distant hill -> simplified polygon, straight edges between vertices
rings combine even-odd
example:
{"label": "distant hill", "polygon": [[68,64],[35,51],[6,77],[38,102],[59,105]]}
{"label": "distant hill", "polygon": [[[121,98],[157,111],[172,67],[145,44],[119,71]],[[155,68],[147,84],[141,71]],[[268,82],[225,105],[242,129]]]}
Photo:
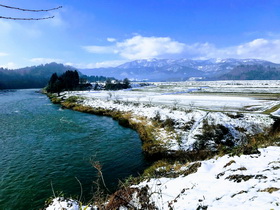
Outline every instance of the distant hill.
{"label": "distant hill", "polygon": [[[138,60],[126,63],[116,67],[91,69],[80,69],[78,74],[92,75],[97,76],[110,77],[118,79],[122,79],[127,78],[131,80],[164,81],[185,81],[193,77],[202,78],[205,80],[280,80],[280,64],[276,64],[268,61],[253,59],[219,59],[199,60],[181,59],[177,60],[167,59],[150,59],[148,60]],[[75,70],[75,68],[70,66],[66,66],[62,64],[52,63],[43,65],[34,66],[13,70],[11,70],[0,68],[0,89],[38,88],[42,88],[46,86],[51,76],[55,72],[60,75],[68,70]],[[88,76],[87,80],[91,80]]]}
{"label": "distant hill", "polygon": [[46,86],[52,74],[56,72],[59,75],[63,73],[68,70],[74,70],[74,68],[69,66],[66,66],[62,64],[52,63],[48,64],[42,65],[22,68],[21,69],[11,70],[0,68],[0,89],[10,89],[31,88],[42,88]]}
{"label": "distant hill", "polygon": [[226,74],[238,66],[243,65],[260,65],[265,67],[269,67],[267,66],[278,68],[280,65],[267,61],[255,59],[216,59],[200,60],[180,59],[176,60],[172,59],[146,59],[142,60],[137,60],[130,62],[128,62],[116,67],[105,68],[87,69],[79,69],[83,74],[90,75],[101,75],[109,77],[114,77],[118,79],[122,79],[126,77],[130,79],[140,80],[157,81],[183,81],[187,80],[192,77],[202,77],[205,79],[213,78],[217,78],[222,75]]}
{"label": "distant hill", "polygon": [[236,67],[229,72],[216,78],[216,79],[221,80],[279,80],[280,78],[280,68],[258,65],[241,65]]}

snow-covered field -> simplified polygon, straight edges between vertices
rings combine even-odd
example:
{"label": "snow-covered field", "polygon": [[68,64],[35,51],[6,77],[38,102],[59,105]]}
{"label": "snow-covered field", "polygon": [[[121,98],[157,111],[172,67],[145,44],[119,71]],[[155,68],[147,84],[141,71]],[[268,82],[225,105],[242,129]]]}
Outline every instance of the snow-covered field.
{"label": "snow-covered field", "polygon": [[[261,112],[269,108],[278,104],[277,97],[266,96],[263,94],[270,93],[280,94],[280,81],[213,81],[211,82],[187,82],[165,83],[154,83],[150,86],[139,88],[136,87],[131,90],[111,91],[82,91],[79,93],[74,93],[82,96],[98,98],[99,99],[114,100],[145,103],[147,104],[151,103],[159,105],[164,105],[188,108],[195,108],[220,111],[257,111]],[[262,97],[257,97],[251,94],[262,94]]]}
{"label": "snow-covered field", "polygon": [[161,105],[177,106],[181,107],[190,108],[197,108],[211,110],[219,110],[224,111],[228,110],[237,111],[246,111],[255,110],[262,111],[274,105],[279,102],[264,100],[256,99],[248,97],[229,96],[223,95],[218,96],[218,95],[211,96],[206,94],[204,95],[196,95],[183,93],[175,94],[174,93],[170,94],[161,94],[156,92],[130,91],[117,91],[111,92],[112,96],[109,96],[109,92],[105,91],[98,91],[100,92],[92,91],[78,93],[79,95],[87,97],[92,97],[102,99],[108,99],[124,101],[133,102],[149,103]]}
{"label": "snow-covered field", "polygon": [[[82,96],[83,98],[82,105],[92,107],[96,109],[116,110],[121,112],[130,113],[131,115],[131,121],[138,123],[142,121],[140,117],[144,117],[151,124],[156,117],[160,121],[171,120],[174,124],[174,130],[170,133],[163,128],[154,130],[154,135],[157,139],[167,151],[188,150],[192,150],[198,138],[198,135],[203,135],[204,126],[206,121],[210,125],[217,126],[222,125],[228,129],[228,137],[233,141],[235,145],[241,145],[246,140],[245,135],[252,135],[263,132],[265,129],[270,127],[274,121],[267,115],[246,113],[241,115],[233,112],[229,113],[233,116],[226,113],[218,112],[211,112],[200,110],[193,108],[185,110],[186,109],[174,109],[174,105],[170,107],[158,105],[153,103],[149,104],[143,103],[137,104],[125,101],[105,99],[102,97],[95,97],[89,92],[75,92],[71,93],[65,93],[63,97],[78,96]],[[209,142],[209,146],[215,147],[215,143],[210,141]],[[242,133],[240,130],[242,128]]]}
{"label": "snow-covered field", "polygon": [[175,91],[182,91],[186,90],[186,86],[190,91],[195,90],[195,88],[197,88],[199,92],[220,93],[276,93],[280,93],[280,80],[227,80],[225,81],[193,81],[181,82],[159,83],[154,83],[156,86],[158,90],[164,89],[167,88],[173,89]]}
{"label": "snow-covered field", "polygon": [[[176,210],[183,209],[207,209],[205,208],[198,208],[203,206],[209,209],[250,209],[254,210],[259,209],[280,209],[280,147],[269,147],[264,149],[260,149],[261,154],[253,155],[246,155],[230,157],[228,155],[200,162],[197,172],[191,174],[186,176],[180,176],[176,178],[162,178],[145,181],[134,187],[140,188],[148,186],[149,192],[150,202],[154,202],[157,209],[170,209],[169,206]],[[187,170],[193,163],[179,170]],[[138,204],[137,195],[135,198],[134,205]]]}
{"label": "snow-covered field", "polygon": [[[129,90],[113,91],[83,91],[65,92],[63,97],[78,96],[83,97],[82,105],[89,106],[98,109],[114,110],[131,114],[131,121],[137,122],[142,120],[138,117],[144,117],[149,121],[153,121],[156,117],[158,121],[172,120],[174,131],[168,132],[163,128],[154,130],[154,135],[159,142],[169,151],[186,150],[193,150],[199,135],[204,135],[204,128],[206,123],[214,128],[220,125],[224,126],[228,131],[228,138],[236,145],[240,145],[246,141],[246,135],[252,135],[263,132],[272,125],[274,121],[268,115],[260,114],[263,111],[279,104],[279,101],[270,97],[263,100],[257,99],[241,95],[239,96],[231,96],[226,94],[214,95],[203,93],[206,95],[196,95],[197,91],[202,91],[189,86],[190,82],[183,82],[181,83],[159,83],[139,89],[135,88]],[[203,85],[208,84],[208,85],[217,86],[222,84],[227,86],[228,82],[203,82]],[[249,84],[257,86],[261,89],[266,89],[266,83],[258,84],[254,81]],[[177,91],[183,87],[186,89],[192,89],[196,93]],[[215,142],[209,141],[207,146],[215,148]],[[241,89],[249,85],[247,80],[243,85],[237,85]],[[243,111],[242,115],[235,113],[235,111]],[[191,82],[193,86],[202,82]],[[234,82],[229,86],[237,86]],[[278,86],[277,82],[274,86]]]}

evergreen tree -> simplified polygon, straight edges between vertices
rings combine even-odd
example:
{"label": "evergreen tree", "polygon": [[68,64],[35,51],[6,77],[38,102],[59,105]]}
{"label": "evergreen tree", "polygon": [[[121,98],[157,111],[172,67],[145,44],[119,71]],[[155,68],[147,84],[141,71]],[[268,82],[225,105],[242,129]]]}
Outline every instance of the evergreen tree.
{"label": "evergreen tree", "polygon": [[105,90],[112,90],[112,85],[113,87],[112,81],[109,77],[106,81],[105,86]]}
{"label": "evergreen tree", "polygon": [[46,89],[47,91],[53,93],[57,91],[56,88],[57,90],[57,84],[56,84],[58,81],[58,77],[56,73],[53,73],[48,83],[48,85]]}
{"label": "evergreen tree", "polygon": [[74,90],[78,89],[79,85],[79,75],[77,71],[72,71],[68,70],[59,77],[58,77],[56,73],[53,74],[50,79],[48,85],[46,89],[48,92],[57,93],[62,92],[60,91],[66,90],[71,91],[69,90]]}
{"label": "evergreen tree", "polygon": [[131,87],[130,84],[130,82],[128,78],[125,78],[123,81],[123,83],[124,87],[122,88],[126,89]]}

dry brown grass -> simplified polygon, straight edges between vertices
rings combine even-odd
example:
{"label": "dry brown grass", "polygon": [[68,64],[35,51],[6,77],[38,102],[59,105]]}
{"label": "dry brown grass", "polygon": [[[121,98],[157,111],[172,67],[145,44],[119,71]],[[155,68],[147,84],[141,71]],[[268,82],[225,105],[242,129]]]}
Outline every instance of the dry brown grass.
{"label": "dry brown grass", "polygon": [[130,204],[130,202],[132,199],[132,195],[136,192],[138,192],[138,189],[134,188],[122,188],[110,196],[109,201],[105,208],[107,210],[119,209],[121,207],[125,207],[129,209],[135,209],[135,207],[134,206]]}
{"label": "dry brown grass", "polygon": [[279,188],[274,187],[270,187],[262,190],[259,190],[259,192],[265,192],[272,193],[280,190]]}

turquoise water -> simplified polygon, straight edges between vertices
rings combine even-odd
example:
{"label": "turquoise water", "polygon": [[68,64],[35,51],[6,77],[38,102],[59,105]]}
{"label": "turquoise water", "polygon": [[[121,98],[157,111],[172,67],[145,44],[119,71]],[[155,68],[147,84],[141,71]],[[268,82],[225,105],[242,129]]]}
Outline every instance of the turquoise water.
{"label": "turquoise water", "polygon": [[92,196],[94,184],[93,183],[96,179],[96,170],[90,165],[90,158],[94,157],[95,161],[100,161],[104,169],[102,169],[107,186],[111,190],[115,189],[119,179],[123,179],[131,174],[134,175],[141,173],[148,164],[141,151],[141,143],[138,134],[133,130],[119,126],[117,122],[108,117],[97,116],[68,110],[61,109],[59,105],[53,105],[46,96],[35,92],[35,90],[18,90],[14,91],[0,91],[0,209],[38,209],[43,207],[44,201],[52,195],[51,182],[55,191],[58,192],[62,191],[66,196],[80,196],[80,187],[75,177],[79,179],[83,187],[83,197],[84,201],[89,200]]}

